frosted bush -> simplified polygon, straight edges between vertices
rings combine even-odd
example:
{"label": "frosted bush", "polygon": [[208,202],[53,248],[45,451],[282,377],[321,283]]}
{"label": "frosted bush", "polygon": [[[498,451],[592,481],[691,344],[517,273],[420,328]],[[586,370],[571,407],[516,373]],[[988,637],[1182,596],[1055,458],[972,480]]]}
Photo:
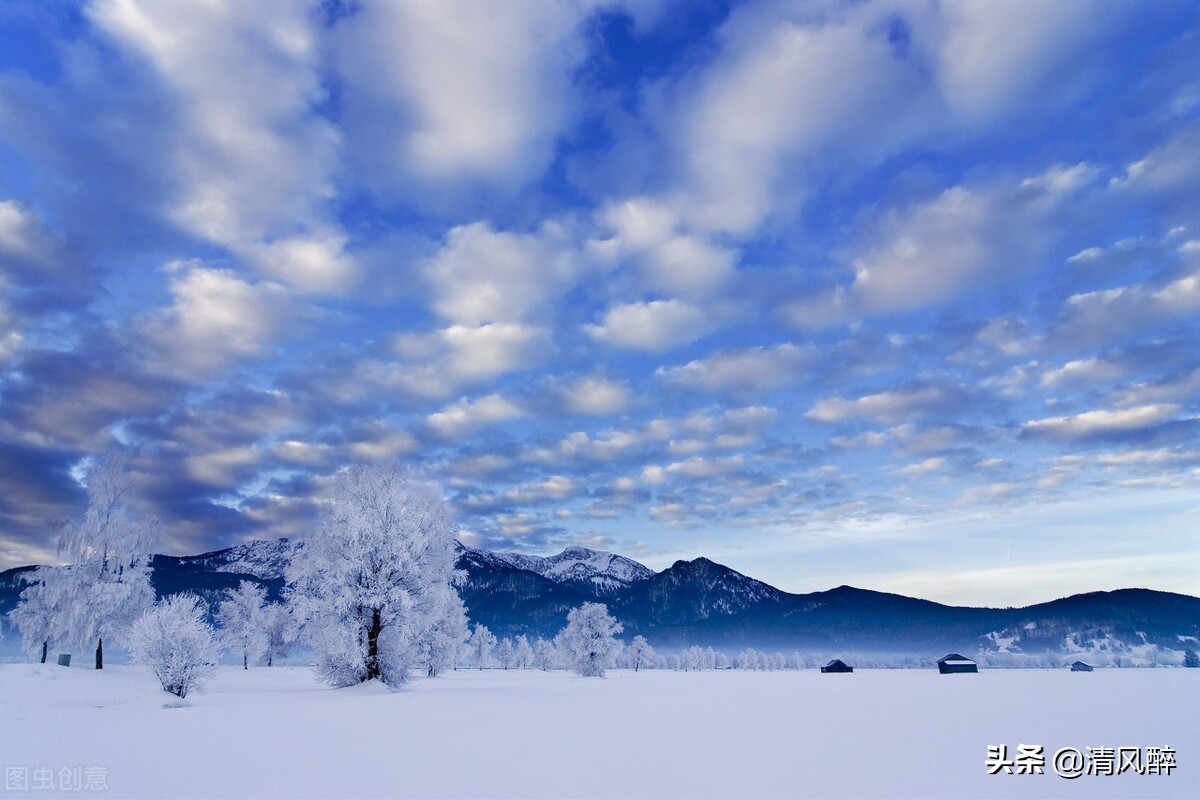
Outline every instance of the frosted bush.
{"label": "frosted bush", "polygon": [[201,691],[205,680],[215,671],[219,656],[219,650],[213,628],[205,621],[205,613],[201,600],[193,594],[185,593],[170,596],[157,603],[134,623],[130,635],[130,649],[133,660],[150,668],[158,678],[164,690],[184,699],[192,691]]}

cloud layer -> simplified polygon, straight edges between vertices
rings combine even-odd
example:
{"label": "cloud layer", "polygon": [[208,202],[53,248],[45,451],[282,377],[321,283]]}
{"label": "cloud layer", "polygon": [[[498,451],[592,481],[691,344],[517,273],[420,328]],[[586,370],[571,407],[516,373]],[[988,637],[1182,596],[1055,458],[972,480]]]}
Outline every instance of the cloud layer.
{"label": "cloud layer", "polygon": [[[198,552],[261,536],[306,536],[333,472],[355,458],[401,458],[445,487],[470,542],[543,553],[573,542],[599,542],[657,565],[706,553],[792,589],[827,588],[846,576],[971,575],[991,568],[991,532],[939,550],[948,530],[1026,515],[1038,525],[1005,534],[1020,547],[1088,521],[1107,562],[1145,547],[1188,556],[1196,546],[1154,534],[1154,522],[1195,525],[1200,453],[1200,202],[1200,60],[1186,35],[1200,22],[1193,4],[810,2],[695,4],[677,0],[357,3],[280,0],[253,4],[91,0],[76,13],[31,3],[0,13],[0,26],[21,45],[0,70],[0,568],[53,557],[52,520],[80,513],[79,462],[108,447],[129,451],[143,508],[163,518],[167,550]],[[1124,502],[1142,515],[1068,516],[1091,496]],[[1046,599],[1055,589],[1035,584],[1066,552],[1032,564],[1020,599]],[[1200,593],[1195,577],[1178,572],[1160,587]],[[932,579],[907,590],[938,596]]]}

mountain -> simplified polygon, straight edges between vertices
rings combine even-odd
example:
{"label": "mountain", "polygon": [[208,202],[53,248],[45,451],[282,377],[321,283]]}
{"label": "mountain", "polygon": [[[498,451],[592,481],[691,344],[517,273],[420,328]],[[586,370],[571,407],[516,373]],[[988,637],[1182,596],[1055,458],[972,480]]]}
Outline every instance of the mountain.
{"label": "mountain", "polygon": [[495,552],[492,556],[512,567],[533,572],[557,583],[575,588],[584,593],[596,597],[613,597],[638,582],[652,577],[655,573],[644,565],[622,556],[572,545],[553,557],[544,557],[513,553]]}
{"label": "mountain", "polygon": [[[1030,658],[1097,658],[1109,663],[1179,662],[1173,653],[1200,643],[1200,598],[1145,589],[1087,593],[1022,608],[968,608],[846,586],[801,595],[785,592],[706,558],[677,562],[658,573],[626,557],[576,546],[547,557],[489,551],[456,544],[457,567],[465,576],[459,590],[472,621],[488,626],[497,636],[553,636],[565,625],[567,612],[587,601],[604,602],[625,627],[625,639],[640,633],[664,650],[696,644],[732,651],[749,645],[760,649],[795,650],[826,655],[880,653],[928,660],[946,652],[984,653],[1016,665]],[[244,579],[265,585],[272,600],[281,597],[286,564],[301,544],[285,540],[253,542],[196,556],[154,556],[153,579],[158,596],[185,590],[195,591],[212,601]],[[28,566],[0,573],[0,614],[15,606]]]}

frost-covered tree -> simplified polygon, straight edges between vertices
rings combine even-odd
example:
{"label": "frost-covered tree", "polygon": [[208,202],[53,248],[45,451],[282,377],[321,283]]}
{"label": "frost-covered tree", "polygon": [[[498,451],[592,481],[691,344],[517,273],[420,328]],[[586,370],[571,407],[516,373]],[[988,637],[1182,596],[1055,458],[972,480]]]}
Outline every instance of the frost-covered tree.
{"label": "frost-covered tree", "polygon": [[534,654],[533,649],[529,643],[528,638],[524,635],[517,635],[515,642],[514,663],[517,668],[523,670],[528,669],[533,662]]}
{"label": "frost-covered tree", "polygon": [[1200,655],[1197,654],[1197,651],[1189,647],[1185,649],[1182,665],[1188,668],[1200,668]]}
{"label": "frost-covered tree", "polygon": [[265,605],[262,610],[262,628],[266,641],[266,652],[267,666],[272,666],[275,658],[285,658],[298,637],[299,627],[290,607],[282,603],[273,602]]}
{"label": "frost-covered tree", "polygon": [[486,626],[476,623],[468,643],[473,660],[476,666],[481,670],[490,665],[493,650],[497,643],[497,639]]}
{"label": "frost-covered tree", "polygon": [[631,643],[626,649],[626,657],[633,666],[635,672],[639,671],[642,665],[652,666],[656,655],[654,650],[644,636],[638,635],[633,638]]}
{"label": "frost-covered tree", "polygon": [[468,637],[467,618],[461,598],[452,586],[446,585],[439,590],[439,594],[432,603],[427,624],[421,627],[413,638],[417,656],[416,663],[431,677],[438,675],[453,664],[456,654]]}
{"label": "frost-covered tree", "polygon": [[545,671],[553,669],[557,656],[554,645],[540,636],[535,642],[533,646],[533,665],[538,669]]}
{"label": "frost-covered tree", "polygon": [[736,667],[743,670],[759,670],[763,668],[762,654],[753,648],[745,648],[737,657],[735,661]]}
{"label": "frost-covered tree", "polygon": [[219,653],[215,632],[205,619],[205,610],[202,601],[196,595],[185,593],[168,596],[156,604],[133,624],[130,636],[130,651],[134,662],[148,666],[158,678],[163,689],[184,699],[190,692],[201,690],[204,682],[216,669]]}
{"label": "frost-covered tree", "polygon": [[265,607],[266,588],[258,584],[243,579],[235,590],[227,590],[225,599],[217,605],[216,619],[221,629],[221,640],[227,649],[242,657],[243,668],[247,669],[251,661],[256,662],[265,655],[269,645],[265,629]]}
{"label": "frost-covered tree", "polygon": [[620,642],[614,637],[623,630],[623,626],[608,614],[607,606],[600,603],[586,603],[568,613],[568,625],[560,632],[558,637],[569,663],[582,676],[603,677],[606,670],[612,666],[620,649]]}
{"label": "frost-covered tree", "polygon": [[503,669],[507,670],[514,666],[515,662],[515,647],[511,639],[506,637],[500,641],[496,651],[496,656]]}
{"label": "frost-covered tree", "polygon": [[704,650],[697,645],[693,645],[680,652],[680,665],[681,669],[686,671],[699,670],[704,667]]}
{"label": "frost-covered tree", "polygon": [[446,505],[429,487],[418,485],[397,465],[354,464],[337,474],[332,496],[321,514],[318,530],[294,556],[288,568],[289,598],[304,624],[304,635],[314,648],[321,677],[333,686],[345,686],[377,678],[390,685],[402,685],[418,659],[417,645],[435,616],[445,588],[456,578],[453,532]]}
{"label": "frost-covered tree", "polygon": [[158,519],[137,515],[131,507],[132,486],[127,459],[117,454],[108,454],[95,461],[86,473],[86,489],[89,503],[82,524],[64,523],[59,542],[59,555],[71,564],[70,568],[56,571],[47,580],[52,597],[70,598],[57,624],[64,642],[81,646],[96,645],[95,668],[103,669],[103,641],[120,641],[130,627],[154,602],[154,593],[150,581],[150,551],[158,537]]}
{"label": "frost-covered tree", "polygon": [[8,613],[8,618],[21,634],[23,650],[29,658],[40,658],[40,663],[45,663],[50,645],[58,640],[62,627],[62,620],[70,602],[68,582],[54,573],[64,568],[43,566],[35,569],[21,578],[28,586],[21,592],[19,604]]}

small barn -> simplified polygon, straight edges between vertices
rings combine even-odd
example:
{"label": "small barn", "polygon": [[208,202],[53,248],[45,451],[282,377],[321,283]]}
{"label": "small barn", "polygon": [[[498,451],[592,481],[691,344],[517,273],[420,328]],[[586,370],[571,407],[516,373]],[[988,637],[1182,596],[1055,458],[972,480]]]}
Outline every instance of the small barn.
{"label": "small barn", "polygon": [[940,674],[965,673],[976,673],[978,670],[976,662],[961,655],[956,653],[951,653],[936,661]]}
{"label": "small barn", "polygon": [[853,673],[853,667],[848,665],[840,659],[835,659],[819,669],[823,673]]}
{"label": "small barn", "polygon": [[1080,661],[1076,661],[1070,665],[1070,671],[1075,672],[1089,672],[1093,671],[1093,667],[1085,662]]}

